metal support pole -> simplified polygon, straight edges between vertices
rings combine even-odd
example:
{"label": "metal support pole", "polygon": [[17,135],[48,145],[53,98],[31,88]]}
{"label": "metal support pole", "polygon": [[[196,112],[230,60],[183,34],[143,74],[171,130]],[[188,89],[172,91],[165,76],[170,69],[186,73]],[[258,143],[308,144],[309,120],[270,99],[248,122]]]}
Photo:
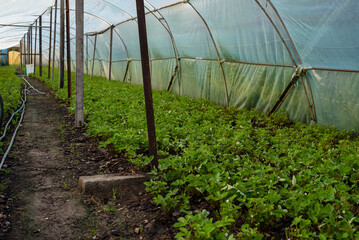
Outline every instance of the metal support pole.
{"label": "metal support pole", "polygon": [[88,43],[88,37],[86,34],[86,74],[89,74],[89,58]]}
{"label": "metal support pole", "polygon": [[292,88],[293,88],[295,84],[298,80],[300,77],[300,73],[299,75],[296,71],[292,76],[291,80],[289,84],[281,95],[279,99],[269,113],[269,115],[271,115],[277,111],[280,107],[289,93]]}
{"label": "metal support pole", "polygon": [[26,63],[25,57],[24,57],[26,53],[25,46],[26,48],[25,41],[25,34],[22,40],[22,65],[25,65]]}
{"label": "metal support pole", "polygon": [[41,78],[42,74],[42,16],[40,16],[39,19],[39,27],[40,25],[39,32],[39,74]]}
{"label": "metal support pole", "polygon": [[33,47],[32,32],[32,27],[30,27],[30,64],[33,64],[33,54],[32,56],[33,50],[32,51]]}
{"label": "metal support pole", "polygon": [[64,0],[60,0],[60,56],[59,75],[59,87],[60,89],[64,88],[64,55],[65,43],[64,45],[65,37],[65,25],[64,27],[65,22],[64,5]]}
{"label": "metal support pole", "polygon": [[109,58],[108,73],[108,80],[111,81],[112,62],[112,58],[113,44],[113,27],[115,26],[111,26],[110,31],[110,38],[109,53]]}
{"label": "metal support pole", "polygon": [[136,0],[136,4],[138,20],[139,37],[140,45],[141,57],[143,80],[144,90],[146,110],[147,125],[149,145],[149,153],[153,158],[151,165],[154,166],[158,166],[158,160],[156,142],[155,126],[153,106],[151,80],[149,60],[148,45],[146,29],[146,24],[144,6],[144,0]]}
{"label": "metal support pole", "polygon": [[95,36],[94,45],[93,56],[92,63],[92,67],[91,78],[93,78],[94,71],[95,57],[96,50],[97,38],[97,33]]}
{"label": "metal support pole", "polygon": [[66,0],[66,34],[67,40],[66,38],[67,46],[67,72],[68,98],[69,100],[71,97],[71,48],[70,43],[71,45],[70,34],[70,24],[69,5],[69,0]]}
{"label": "metal support pole", "polygon": [[30,57],[30,28],[27,34],[27,47],[26,51],[27,57],[26,55],[27,59],[27,64],[31,64]]}
{"label": "metal support pole", "polygon": [[83,47],[84,41],[84,0],[76,0],[76,98],[75,119],[75,123],[76,127],[82,127],[84,123],[84,63],[83,65],[84,59],[84,53],[83,55],[84,45]]}
{"label": "metal support pole", "polygon": [[50,17],[50,27],[49,34],[50,32],[49,39],[49,50],[48,65],[48,79],[50,78],[51,64],[51,51],[52,35],[52,14],[53,16],[52,12],[52,8],[51,6]]}
{"label": "metal support pole", "polygon": [[36,65],[37,61],[36,63],[37,53],[37,19],[35,22],[35,32],[34,41],[34,45],[35,45],[33,53],[34,53],[34,74],[36,74]]}
{"label": "metal support pole", "polygon": [[24,59],[25,51],[25,34],[22,39],[22,60],[21,58],[22,62],[23,65],[26,64]]}
{"label": "metal support pole", "polygon": [[54,75],[55,61],[56,45],[56,37],[57,21],[57,0],[55,0],[55,8],[54,25],[54,34],[53,51],[53,57],[52,72],[52,76],[51,80],[53,81],[54,79]]}
{"label": "metal support pole", "polygon": [[28,58],[27,64],[31,64],[31,53],[30,48],[31,50],[30,44],[31,46],[30,33],[30,28],[27,35],[28,42],[27,40],[27,47],[28,45],[27,52],[28,57],[27,55],[27,59]]}
{"label": "metal support pole", "polygon": [[20,41],[20,68],[22,68],[22,52],[23,54],[22,47],[23,47],[22,44],[22,38]]}

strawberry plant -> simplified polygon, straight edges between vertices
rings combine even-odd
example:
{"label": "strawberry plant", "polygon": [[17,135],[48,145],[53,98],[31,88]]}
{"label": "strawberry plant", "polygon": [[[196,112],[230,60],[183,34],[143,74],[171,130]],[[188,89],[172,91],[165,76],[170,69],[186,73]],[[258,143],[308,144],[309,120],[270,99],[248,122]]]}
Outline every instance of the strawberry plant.
{"label": "strawberry plant", "polygon": [[[359,139],[352,136],[347,132],[340,132],[330,127],[317,125],[310,126],[300,123],[291,123],[283,112],[270,117],[255,110],[237,110],[232,107],[226,109],[205,99],[193,99],[163,91],[153,91],[158,147],[160,157],[158,168],[152,170],[152,179],[146,183],[148,191],[152,193],[155,201],[167,211],[180,211],[181,215],[175,225],[180,230],[176,237],[180,239],[325,239],[358,239],[359,217],[359,193],[358,189],[359,172]],[[100,138],[102,148],[112,144],[116,150],[126,155],[129,160],[143,167],[152,160],[147,155],[147,136],[144,108],[143,90],[141,86],[107,80],[103,78],[85,76],[85,104],[86,124],[88,133]],[[65,99],[67,90],[57,89],[58,81],[51,82],[45,78],[41,79],[54,88],[60,98]],[[74,102],[72,98],[70,110],[74,112]]]}
{"label": "strawberry plant", "polygon": [[21,104],[21,90],[23,86],[23,84],[20,78],[16,75],[16,71],[15,67],[11,66],[4,66],[0,68],[0,95],[1,95],[3,99],[4,111],[4,123],[9,118],[11,114],[19,108]]}

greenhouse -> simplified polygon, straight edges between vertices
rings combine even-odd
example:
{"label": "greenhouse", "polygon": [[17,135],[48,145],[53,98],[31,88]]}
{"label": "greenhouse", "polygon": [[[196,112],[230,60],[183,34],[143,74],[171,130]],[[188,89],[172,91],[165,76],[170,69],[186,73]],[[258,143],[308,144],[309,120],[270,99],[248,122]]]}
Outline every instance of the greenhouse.
{"label": "greenhouse", "polygon": [[[359,239],[358,141],[359,121],[359,33],[359,2],[354,0],[280,0],[40,0],[36,1],[14,0],[1,2],[0,21],[0,53],[1,153],[3,157],[0,189],[6,206],[9,199],[15,199],[10,209],[22,208],[26,201],[31,203],[24,211],[0,220],[4,236],[9,238],[68,239],[321,239]],[[113,185],[87,192],[89,182],[109,174],[115,178]],[[93,215],[86,215],[83,207],[73,207],[72,200],[82,201]],[[16,178],[27,169],[24,191]],[[48,231],[52,219],[67,226],[56,225],[54,232]],[[60,184],[60,190],[46,190],[47,196],[40,194],[49,183],[48,189]],[[35,188],[32,201],[21,193]],[[71,206],[58,203],[56,196],[60,199],[67,199]],[[21,231],[22,221],[30,221]],[[121,183],[126,187],[121,196]],[[78,194],[78,182],[83,195]],[[56,178],[55,169],[62,173]]]}

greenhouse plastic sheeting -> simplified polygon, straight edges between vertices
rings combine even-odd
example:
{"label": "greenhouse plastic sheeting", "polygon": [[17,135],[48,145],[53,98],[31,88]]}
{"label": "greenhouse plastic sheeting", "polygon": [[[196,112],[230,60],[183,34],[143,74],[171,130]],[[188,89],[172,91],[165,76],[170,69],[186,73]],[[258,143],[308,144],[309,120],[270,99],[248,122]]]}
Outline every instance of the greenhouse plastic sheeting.
{"label": "greenhouse plastic sheeting", "polygon": [[0,50],[1,55],[0,56],[0,66],[7,66],[8,64],[8,57],[7,52],[8,52],[5,48],[4,50]]}
{"label": "greenhouse plastic sheeting", "polygon": [[[223,1],[213,0],[145,0],[145,6],[151,66],[152,85],[154,89],[166,89],[179,94],[197,98],[206,98],[224,106],[232,105],[238,108],[256,108],[265,112],[285,110],[291,119],[310,123],[314,120],[320,124],[333,125],[341,129],[359,130],[358,104],[359,58],[359,1],[355,0],[227,0]],[[112,79],[138,84],[142,84],[142,79],[135,0],[85,0],[85,73],[104,76]],[[0,21],[15,24],[19,15],[24,15],[24,22],[32,23],[39,14],[43,13],[43,24],[49,27],[50,17],[48,7],[53,5],[55,1],[35,1],[32,9],[21,9],[22,5],[16,4],[17,9],[11,7],[14,3],[23,2],[14,0],[5,5],[5,10],[0,15]],[[0,34],[0,46],[14,46],[29,29],[3,27],[5,31]],[[75,0],[70,0],[72,67],[75,68]],[[113,27],[112,71],[109,73],[110,32]],[[59,29],[59,11],[57,17],[56,56],[54,61],[58,61]],[[49,42],[49,28],[43,28],[43,42],[47,47]],[[43,48],[44,57],[48,56],[49,49]],[[25,52],[29,50],[25,40]],[[299,80],[291,83],[292,77]]]}

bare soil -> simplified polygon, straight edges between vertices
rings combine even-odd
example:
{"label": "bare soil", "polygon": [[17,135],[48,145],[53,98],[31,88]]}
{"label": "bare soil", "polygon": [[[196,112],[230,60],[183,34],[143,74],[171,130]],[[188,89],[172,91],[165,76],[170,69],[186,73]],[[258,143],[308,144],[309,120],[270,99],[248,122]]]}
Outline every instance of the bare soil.
{"label": "bare soil", "polygon": [[73,128],[74,120],[72,115],[68,113],[64,103],[59,102],[49,88],[36,79],[29,79],[30,83],[38,90],[47,93],[42,95],[32,91],[28,96],[24,121],[19,131],[13,150],[6,161],[5,170],[1,174],[1,183],[7,183],[7,188],[0,197],[0,239],[167,239],[174,239],[176,230],[172,227],[177,217],[162,211],[152,200],[152,196],[144,191],[129,198],[122,198],[118,192],[109,199],[98,199],[93,196],[82,195],[77,185],[79,177],[107,173],[116,173],[122,175],[129,175],[137,173],[136,168],[127,161],[124,157],[110,149],[98,149],[98,140],[87,136],[85,128]]}

